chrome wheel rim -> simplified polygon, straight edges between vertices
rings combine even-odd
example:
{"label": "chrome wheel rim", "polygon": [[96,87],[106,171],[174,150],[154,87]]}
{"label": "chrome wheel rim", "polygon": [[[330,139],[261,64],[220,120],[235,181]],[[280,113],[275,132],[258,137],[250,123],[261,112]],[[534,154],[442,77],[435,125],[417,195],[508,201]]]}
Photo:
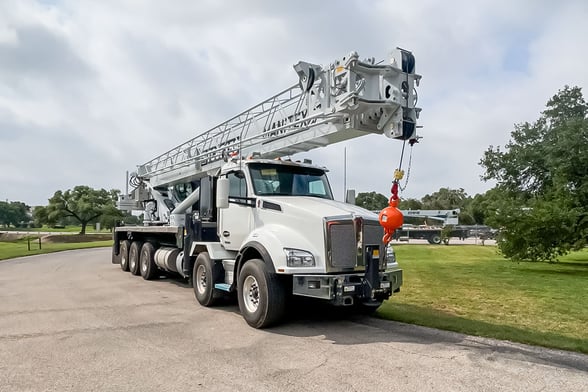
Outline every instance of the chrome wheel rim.
{"label": "chrome wheel rim", "polygon": [[147,260],[145,257],[144,259],[141,263],[141,268],[142,272],[146,272],[147,270]]}
{"label": "chrome wheel rim", "polygon": [[243,285],[242,295],[244,303],[246,308],[249,313],[254,313],[258,309],[259,305],[259,286],[257,281],[254,276],[249,275],[245,279]]}
{"label": "chrome wheel rim", "polygon": [[199,294],[203,294],[206,292],[207,284],[206,273],[206,269],[204,265],[199,265],[196,272],[196,287]]}

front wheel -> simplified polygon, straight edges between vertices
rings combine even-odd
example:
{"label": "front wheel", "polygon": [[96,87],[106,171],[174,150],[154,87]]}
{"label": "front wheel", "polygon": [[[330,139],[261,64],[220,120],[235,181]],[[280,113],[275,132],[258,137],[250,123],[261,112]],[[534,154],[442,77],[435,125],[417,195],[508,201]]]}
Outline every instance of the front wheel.
{"label": "front wheel", "polygon": [[241,313],[243,317],[249,325],[255,328],[264,328],[276,323],[283,317],[285,311],[286,299],[286,293],[283,285],[278,275],[267,271],[265,263],[259,259],[253,259],[246,262],[241,271],[238,278],[238,300]]}
{"label": "front wheel", "polygon": [[362,315],[366,316],[370,316],[374,314],[381,305],[383,303],[379,301],[374,301],[372,302],[366,302],[364,303],[360,302],[356,302],[354,305],[354,309],[356,313]]}

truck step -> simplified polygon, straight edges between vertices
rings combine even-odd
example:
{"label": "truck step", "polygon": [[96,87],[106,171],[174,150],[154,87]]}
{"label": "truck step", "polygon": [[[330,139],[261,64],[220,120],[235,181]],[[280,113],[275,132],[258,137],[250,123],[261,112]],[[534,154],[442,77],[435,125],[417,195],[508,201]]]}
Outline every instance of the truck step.
{"label": "truck step", "polygon": [[222,263],[225,273],[225,280],[224,278],[225,283],[232,284],[233,282],[234,274],[234,270],[235,260],[233,259],[224,259],[223,258]]}
{"label": "truck step", "polygon": [[222,283],[216,283],[214,286],[215,289],[218,289],[224,291],[229,292],[230,290],[231,285],[230,284]]}

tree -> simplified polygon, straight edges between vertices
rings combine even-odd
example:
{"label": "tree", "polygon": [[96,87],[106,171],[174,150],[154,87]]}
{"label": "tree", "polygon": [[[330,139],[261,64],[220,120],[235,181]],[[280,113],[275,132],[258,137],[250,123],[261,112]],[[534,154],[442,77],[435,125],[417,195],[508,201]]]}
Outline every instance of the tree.
{"label": "tree", "polygon": [[488,217],[495,213],[496,209],[494,205],[496,200],[497,200],[502,196],[498,189],[494,188],[482,194],[477,194],[471,199],[466,208],[468,214],[472,217],[474,224],[481,225],[489,225]]}
{"label": "tree", "polygon": [[439,210],[445,210],[460,209],[459,220],[459,224],[469,225],[474,224],[474,219],[467,209],[472,199],[467,194],[463,188],[456,189],[444,188],[440,188],[439,191],[426,195],[421,199],[422,203],[422,209]]}
{"label": "tree", "polygon": [[458,221],[460,225],[472,225],[476,224],[476,223],[472,215],[467,211],[461,211],[458,216]]}
{"label": "tree", "polygon": [[[109,208],[98,220],[102,229],[112,230],[115,227],[117,222],[124,218],[126,214],[116,208]],[[110,196],[115,203],[118,199],[120,194],[120,190],[110,190]]]}
{"label": "tree", "polygon": [[486,169],[483,179],[497,181],[495,192],[500,194],[491,204],[495,213],[487,218],[502,229],[497,241],[503,254],[512,259],[538,261],[553,261],[560,255],[585,246],[588,235],[588,123],[587,117],[588,109],[580,88],[566,86],[547,102],[546,108],[536,122],[517,124],[511,134],[511,139],[504,148],[490,146],[479,163]]}
{"label": "tree", "polygon": [[439,191],[426,195],[421,199],[422,203],[423,209],[430,209],[434,210],[451,209],[464,208],[469,198],[463,188],[456,189],[444,188],[440,188]]}
{"label": "tree", "polygon": [[379,193],[373,192],[359,193],[356,198],[356,205],[357,205],[366,209],[374,211],[378,211],[388,206],[390,200],[385,196]]}
{"label": "tree", "polygon": [[0,203],[0,225],[8,226],[21,227],[26,226],[31,220],[29,213],[29,207],[25,203],[16,201],[9,202],[5,201]]}
{"label": "tree", "polygon": [[[47,221],[55,221],[71,217],[81,224],[81,229],[80,234],[85,234],[87,225],[96,221],[101,217],[106,215],[115,216],[120,214],[115,205],[117,191],[108,191],[104,189],[96,190],[87,186],[77,186],[70,190],[63,192],[60,190],[56,191],[53,197],[49,199],[49,203],[45,212],[46,219],[41,223],[47,223]],[[41,210],[38,217],[44,217]]]}
{"label": "tree", "polygon": [[422,205],[421,201],[418,200],[413,198],[410,198],[406,199],[400,199],[400,202],[398,208],[402,210],[418,210],[423,209],[423,205]]}
{"label": "tree", "polygon": [[445,245],[449,245],[449,241],[451,237],[451,235],[454,229],[454,225],[446,225],[442,228],[441,233],[441,240]]}
{"label": "tree", "polygon": [[489,222],[495,225],[499,225],[501,229],[498,239],[498,244],[502,253],[507,257],[516,260],[541,261],[554,261],[557,257],[577,248],[575,244],[577,237],[575,232],[576,228],[577,211],[563,200],[556,202],[552,199],[547,200],[539,199],[529,200],[525,205],[530,207],[521,207],[521,203],[515,198],[507,197],[498,202],[495,215],[489,217]]}
{"label": "tree", "polygon": [[49,226],[53,226],[57,222],[49,218],[48,212],[46,207],[42,206],[36,206],[33,211],[33,215],[34,223],[35,227],[42,227],[43,224],[48,224]]}

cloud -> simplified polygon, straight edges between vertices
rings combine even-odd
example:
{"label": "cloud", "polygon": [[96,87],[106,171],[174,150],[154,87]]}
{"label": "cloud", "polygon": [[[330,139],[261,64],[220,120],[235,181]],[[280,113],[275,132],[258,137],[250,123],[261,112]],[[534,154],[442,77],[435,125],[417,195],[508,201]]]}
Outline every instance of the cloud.
{"label": "cloud", "polygon": [[[9,0],[0,4],[0,199],[21,200],[31,204],[44,204],[54,191],[80,185],[123,189],[125,172],[297,82],[292,65],[300,60],[327,64],[355,49],[361,56],[382,59],[397,45],[415,52],[418,72],[424,75],[419,94],[423,140],[415,148],[405,197],[421,197],[442,187],[463,188],[472,195],[492,186],[481,182],[478,162],[488,145],[505,144],[515,123],[535,120],[549,98],[565,84],[587,86],[588,78],[583,66],[588,58],[583,40],[588,35],[587,8],[585,1],[545,2],[467,1],[439,2],[431,0],[408,4],[387,1],[299,2],[250,1],[246,2],[215,1],[137,2],[133,0],[95,2],[66,0],[55,1]],[[313,151],[303,155],[331,169],[331,182],[339,200],[343,195],[343,152],[347,149],[347,185],[361,192],[375,190],[388,196],[393,171],[398,165],[402,143],[375,134]]]}
{"label": "cloud", "polygon": [[87,69],[84,63],[72,50],[63,39],[47,29],[40,27],[24,27],[15,32],[15,42],[7,42],[0,45],[0,60],[3,66],[4,75],[13,78],[20,78],[29,76],[46,78],[49,74],[55,80],[62,83],[71,79],[87,76]]}

